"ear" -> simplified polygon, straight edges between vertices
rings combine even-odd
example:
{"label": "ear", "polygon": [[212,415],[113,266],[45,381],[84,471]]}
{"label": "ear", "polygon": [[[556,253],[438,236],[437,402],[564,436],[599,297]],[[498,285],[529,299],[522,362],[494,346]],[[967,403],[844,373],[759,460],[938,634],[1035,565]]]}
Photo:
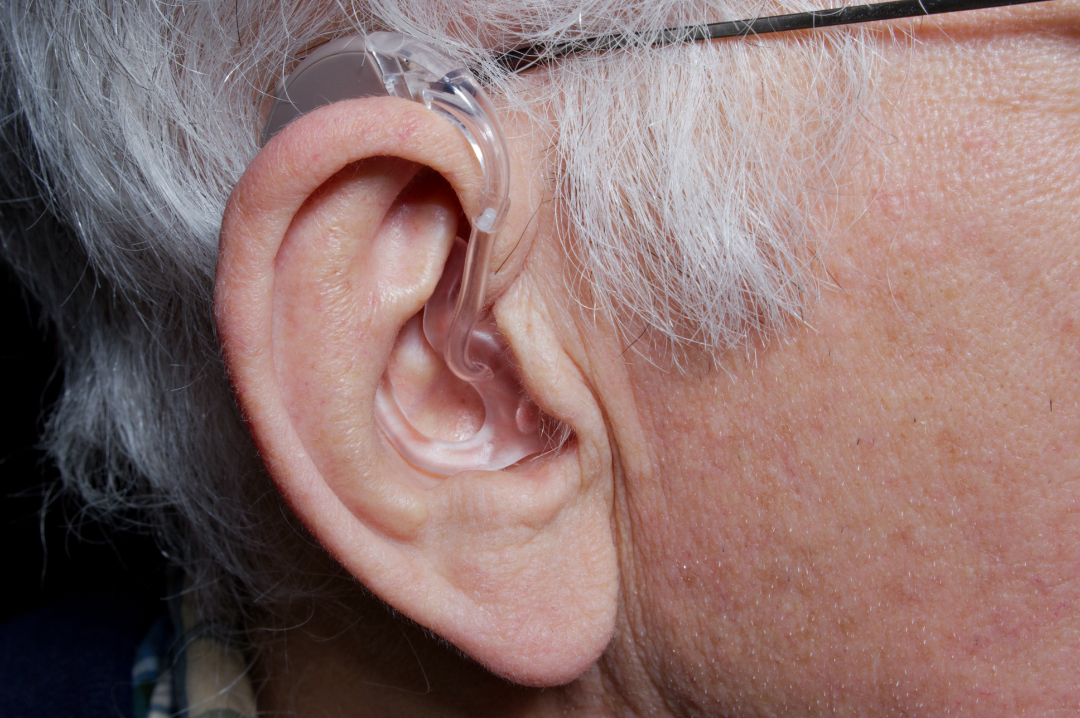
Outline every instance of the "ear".
{"label": "ear", "polygon": [[[254,159],[231,196],[223,222],[214,308],[225,360],[242,411],[269,473],[297,516],[340,563],[384,601],[451,642],[496,673],[525,685],[557,685],[574,679],[595,661],[612,636],[617,596],[617,573],[611,525],[611,473],[601,412],[580,398],[590,392],[571,361],[564,360],[553,328],[525,291],[507,291],[510,276],[493,287],[503,293],[511,326],[500,325],[516,355],[521,379],[542,410],[568,424],[579,438],[562,451],[533,457],[501,471],[463,471],[441,479],[407,462],[384,437],[372,415],[378,389],[389,373],[396,391],[415,399],[416,424],[431,436],[460,437],[479,425],[483,408],[469,388],[447,372],[417,332],[418,313],[435,290],[457,234],[459,216],[478,205],[481,171],[465,140],[450,124],[417,104],[393,98],[369,98],[326,106],[289,124]],[[526,197],[500,236],[516,240],[531,210]]]}

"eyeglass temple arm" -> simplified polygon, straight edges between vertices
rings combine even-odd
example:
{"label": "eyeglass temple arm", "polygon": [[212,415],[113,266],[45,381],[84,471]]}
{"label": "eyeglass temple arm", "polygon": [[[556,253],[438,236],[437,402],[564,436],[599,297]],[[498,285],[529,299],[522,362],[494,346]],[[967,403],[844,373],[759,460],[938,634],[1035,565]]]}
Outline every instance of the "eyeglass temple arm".
{"label": "eyeglass temple arm", "polygon": [[[668,29],[651,38],[650,46],[687,43],[754,34],[764,34],[955,12],[985,8],[1042,2],[1047,0],[895,0],[890,2],[858,5],[799,13]],[[643,34],[631,33],[620,33],[580,39],[554,45],[540,44],[507,52],[496,58],[496,62],[512,72],[521,72],[547,63],[570,54],[614,50],[642,43]]]}

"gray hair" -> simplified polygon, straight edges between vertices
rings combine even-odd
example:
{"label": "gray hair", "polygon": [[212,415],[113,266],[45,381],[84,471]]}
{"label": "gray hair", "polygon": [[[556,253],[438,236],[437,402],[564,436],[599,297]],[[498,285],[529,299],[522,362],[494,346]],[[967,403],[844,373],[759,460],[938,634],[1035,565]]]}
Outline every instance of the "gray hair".
{"label": "gray hair", "polygon": [[675,24],[744,17],[758,6],[740,2],[704,10],[700,3],[608,0],[373,0],[335,6],[331,11],[258,0],[116,3],[105,0],[9,0],[0,11],[0,76],[5,201],[0,207],[2,251],[54,325],[65,374],[64,390],[48,423],[46,443],[65,483],[97,516],[150,529],[211,603],[227,608],[255,601],[274,603],[314,589],[327,565],[318,561],[301,581],[301,557],[316,555],[268,480],[230,393],[212,324],[211,299],[219,225],[229,192],[257,150],[263,94],[318,40],[366,29],[392,29],[416,35],[482,69],[504,107],[556,119],[548,183],[561,211],[562,240],[582,268],[590,307],[617,319],[629,335],[642,325],[674,343],[722,353],[804,317],[818,290],[812,264],[829,229],[819,219],[822,199],[836,191],[870,102],[873,53],[864,31],[833,32],[780,42],[728,42],[659,50],[640,49],[563,61],[546,83],[506,76],[492,62],[495,50],[625,29],[653,32]]}

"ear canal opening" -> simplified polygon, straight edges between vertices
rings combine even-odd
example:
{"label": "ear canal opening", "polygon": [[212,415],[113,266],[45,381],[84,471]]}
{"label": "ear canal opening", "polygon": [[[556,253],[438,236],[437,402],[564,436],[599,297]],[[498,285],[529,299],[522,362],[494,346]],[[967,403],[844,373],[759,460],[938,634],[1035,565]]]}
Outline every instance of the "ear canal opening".
{"label": "ear canal opening", "polygon": [[[483,425],[473,434],[456,442],[426,436],[414,426],[402,408],[389,377],[384,377],[376,393],[375,416],[388,440],[407,461],[425,470],[445,477],[464,470],[500,470],[526,457],[543,451],[538,409],[523,389],[517,372],[508,355],[508,348],[489,312],[481,317],[473,327],[469,340],[470,354],[491,369],[491,378],[469,383],[481,398],[484,410]],[[459,237],[455,241],[441,279],[424,309],[423,332],[432,349],[445,361],[444,347],[454,316],[466,260],[466,242]]]}

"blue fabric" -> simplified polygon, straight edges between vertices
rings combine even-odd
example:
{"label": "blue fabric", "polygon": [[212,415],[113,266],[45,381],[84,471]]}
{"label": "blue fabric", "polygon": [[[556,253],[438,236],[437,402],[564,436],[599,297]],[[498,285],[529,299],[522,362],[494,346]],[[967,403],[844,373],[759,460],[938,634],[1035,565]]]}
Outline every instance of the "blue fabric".
{"label": "blue fabric", "polygon": [[0,714],[6,718],[129,718],[132,714],[132,668],[137,646],[154,617],[152,611],[163,609],[134,596],[78,598],[34,611],[0,624]]}
{"label": "blue fabric", "polygon": [[169,612],[156,620],[137,647],[131,673],[133,682],[133,718],[254,718],[257,712],[253,690],[241,648],[231,642],[237,633],[216,622],[199,619],[189,603],[193,598],[181,572],[173,571],[168,602]]}
{"label": "blue fabric", "polygon": [[160,687],[163,682],[171,686],[171,656],[174,645],[174,631],[172,623],[167,615],[161,615],[151,626],[147,634],[137,647],[132,671],[133,691],[133,718],[149,718],[152,714],[167,715],[173,713],[172,690],[163,695]]}

